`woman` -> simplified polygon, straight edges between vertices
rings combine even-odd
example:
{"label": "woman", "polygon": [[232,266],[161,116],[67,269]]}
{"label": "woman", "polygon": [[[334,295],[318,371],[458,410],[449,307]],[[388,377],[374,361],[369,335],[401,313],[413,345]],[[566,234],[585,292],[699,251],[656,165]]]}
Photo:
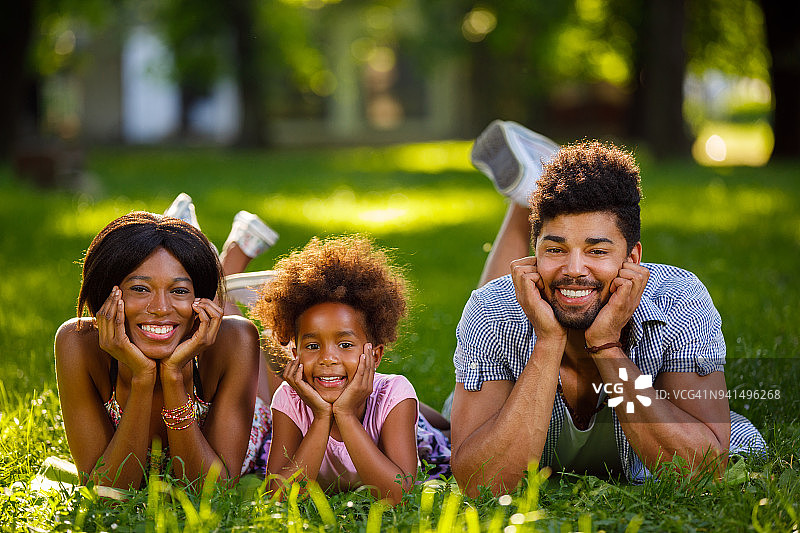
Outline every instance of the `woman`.
{"label": "woman", "polygon": [[[83,266],[83,279],[78,302],[78,317],[63,323],[55,337],[57,381],[67,439],[82,481],[126,489],[139,487],[148,468],[150,447],[154,439],[159,440],[170,461],[172,475],[191,481],[204,478],[213,464],[220,466],[219,479],[234,481],[254,463],[270,425],[254,418],[254,410],[268,413],[269,396],[257,399],[257,390],[270,390],[259,383],[259,334],[254,324],[239,316],[224,316],[222,290],[223,269],[213,247],[197,227],[176,218],[135,211],[113,221],[96,236],[87,250]],[[235,242],[227,242],[223,255],[230,249],[241,255]]]}

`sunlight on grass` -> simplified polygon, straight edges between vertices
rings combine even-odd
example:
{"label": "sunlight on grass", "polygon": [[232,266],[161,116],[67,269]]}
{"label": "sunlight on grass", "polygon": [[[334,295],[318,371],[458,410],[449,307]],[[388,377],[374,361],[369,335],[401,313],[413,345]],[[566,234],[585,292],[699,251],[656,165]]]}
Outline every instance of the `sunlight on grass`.
{"label": "sunlight on grass", "polygon": [[[270,214],[270,222],[282,222],[288,225],[307,225],[322,228],[328,231],[356,231],[376,234],[385,233],[418,231],[422,228],[449,226],[482,220],[494,221],[497,215],[498,196],[492,191],[471,191],[453,187],[440,189],[433,193],[429,191],[411,191],[400,189],[359,194],[349,188],[339,188],[327,197],[310,197],[304,194],[293,195],[277,194],[266,196],[261,204],[262,211]],[[77,212],[64,212],[54,219],[53,234],[69,237],[85,237],[90,240],[103,226],[116,217],[135,209],[148,210],[144,203],[117,199],[110,203],[84,204],[79,205]]]}
{"label": "sunlight on grass", "polygon": [[27,314],[6,314],[0,315],[0,332],[9,338],[29,338],[34,335],[39,335],[46,334],[48,337],[54,333],[51,329],[50,324],[42,318],[33,312]]}
{"label": "sunlight on grass", "polygon": [[334,157],[334,164],[352,169],[357,168],[364,171],[375,172],[392,172],[397,171],[427,173],[433,174],[448,171],[475,171],[468,156],[472,146],[472,141],[446,141],[444,142],[406,144],[377,149],[367,147],[338,151]]}
{"label": "sunlight on grass", "polygon": [[766,122],[761,121],[756,123],[747,124],[709,123],[703,126],[692,148],[692,154],[698,163],[709,166],[734,166],[738,165],[753,166],[764,166],[769,160],[774,144],[774,139],[772,129]]}
{"label": "sunlight on grass", "polygon": [[[54,289],[52,270],[49,264],[38,268],[29,265],[5,273],[13,278],[14,282],[0,285],[0,301],[10,302],[13,312],[0,313],[0,331],[4,335],[13,336],[17,338],[32,338],[44,334],[49,337],[53,332],[52,324],[43,316],[42,304],[37,303],[40,299],[45,298]],[[19,301],[20,294],[28,295],[27,300]]]}
{"label": "sunlight on grass", "polygon": [[373,192],[365,194],[357,194],[350,188],[340,188],[326,198],[310,198],[305,195],[272,195],[264,199],[260,209],[270,213],[271,220],[292,224],[302,224],[322,227],[329,231],[356,231],[373,233],[412,232],[429,227],[453,225],[484,219],[490,221],[497,217],[497,195],[491,191],[467,191],[456,188],[441,188],[434,194],[424,191],[402,190]]}
{"label": "sunlight on grass", "polygon": [[704,188],[699,190],[695,202],[687,205],[686,201],[648,203],[644,213],[647,225],[654,224],[684,230],[689,228],[695,231],[732,231],[752,225],[757,218],[775,217],[781,213],[787,223],[800,224],[800,216],[791,212],[792,204],[789,198],[779,190],[771,189],[738,187],[734,189],[728,188],[721,179],[710,183]]}
{"label": "sunlight on grass", "polygon": [[124,197],[118,197],[106,202],[92,203],[85,201],[79,202],[75,210],[66,210],[60,213],[53,221],[54,227],[52,231],[54,235],[60,235],[66,237],[87,237],[87,247],[89,242],[98,232],[102,228],[112,220],[131,211],[138,210],[152,210],[144,202],[131,200]]}

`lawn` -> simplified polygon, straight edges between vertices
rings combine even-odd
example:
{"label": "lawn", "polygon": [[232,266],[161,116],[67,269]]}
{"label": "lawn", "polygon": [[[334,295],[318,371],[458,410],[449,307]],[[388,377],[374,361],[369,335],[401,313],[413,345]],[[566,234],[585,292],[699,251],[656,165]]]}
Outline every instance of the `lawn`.
{"label": "lawn", "polygon": [[182,491],[169,479],[155,480],[125,503],[109,503],[87,489],[74,493],[40,493],[28,486],[48,455],[70,458],[59,415],[52,351],[53,333],[62,321],[74,315],[80,275],[79,260],[94,234],[110,219],[136,208],[161,212],[181,190],[193,196],[202,228],[217,246],[225,240],[233,215],[242,208],[257,213],[282,235],[275,247],[252,263],[251,269],[269,269],[277,258],[315,236],[365,231],[390,249],[413,283],[413,306],[399,339],[380,369],[408,376],[425,402],[439,407],[453,386],[454,330],[465,302],[474,286],[507,204],[469,163],[467,143],[458,142],[394,147],[246,152],[206,150],[104,149],[88,153],[88,180],[82,192],[37,189],[14,180],[9,170],[0,168],[0,270],[4,280],[0,289],[0,528],[123,530],[308,529],[354,531],[450,529],[473,531],[571,530],[642,531],[726,530],[786,531],[797,529],[800,495],[797,373],[800,368],[800,334],[796,325],[800,295],[800,182],[797,162],[776,163],[762,168],[704,168],[689,162],[654,163],[641,153],[644,192],[642,241],[645,261],[670,263],[693,271],[705,282],[721,314],[728,351],[727,382],[731,391],[779,391],[780,399],[762,400],[737,394],[730,404],[761,428],[771,448],[766,458],[748,460],[735,483],[686,483],[670,475],[638,487],[589,477],[532,475],[528,483],[509,497],[465,499],[448,485],[418,487],[401,506],[387,510],[360,492],[274,503],[255,486],[198,495]]}

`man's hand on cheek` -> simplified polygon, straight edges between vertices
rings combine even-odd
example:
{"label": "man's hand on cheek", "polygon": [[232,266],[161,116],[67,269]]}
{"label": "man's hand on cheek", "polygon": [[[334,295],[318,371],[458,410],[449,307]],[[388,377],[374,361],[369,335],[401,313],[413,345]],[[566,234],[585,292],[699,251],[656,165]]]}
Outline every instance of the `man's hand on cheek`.
{"label": "man's hand on cheek", "polygon": [[551,306],[546,300],[543,293],[544,287],[544,282],[538,271],[536,257],[526,257],[511,262],[511,274],[517,300],[534,328],[537,339],[551,338],[562,341],[566,338],[566,329],[556,319]]}
{"label": "man's hand on cheek", "polygon": [[649,272],[646,267],[630,262],[625,262],[621,267],[616,278],[611,283],[609,300],[600,311],[592,324],[585,333],[586,343],[591,346],[596,346],[619,341],[622,329],[629,320],[640,303],[643,292],[649,277]]}

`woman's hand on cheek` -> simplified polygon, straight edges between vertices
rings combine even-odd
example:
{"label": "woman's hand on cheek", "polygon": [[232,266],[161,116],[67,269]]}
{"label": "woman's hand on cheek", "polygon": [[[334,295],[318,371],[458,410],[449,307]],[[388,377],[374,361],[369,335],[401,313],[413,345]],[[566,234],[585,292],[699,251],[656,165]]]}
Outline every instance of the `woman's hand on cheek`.
{"label": "woman's hand on cheek", "polygon": [[360,416],[360,410],[373,391],[373,384],[376,367],[376,360],[371,342],[364,345],[364,352],[360,357],[356,371],[351,381],[333,405],[334,416],[353,414]]}
{"label": "woman's hand on cheek", "polygon": [[283,378],[297,393],[303,402],[310,407],[316,420],[325,417],[331,418],[332,413],[332,405],[321,397],[319,393],[304,379],[303,366],[300,362],[299,356],[290,360],[284,369],[283,374]]}
{"label": "woman's hand on cheek", "polygon": [[134,377],[143,376],[155,377],[156,367],[156,362],[145,356],[139,348],[131,342],[126,332],[124,303],[121,289],[115,285],[108,297],[95,316],[95,323],[98,329],[99,344],[102,349],[132,370]]}
{"label": "woman's hand on cheek", "polygon": [[190,337],[182,341],[171,355],[161,362],[161,371],[180,371],[192,359],[205,349],[214,344],[216,337],[221,325],[224,312],[222,308],[212,301],[205,298],[198,298],[193,302],[192,307],[197,316],[196,321],[197,325]]}

